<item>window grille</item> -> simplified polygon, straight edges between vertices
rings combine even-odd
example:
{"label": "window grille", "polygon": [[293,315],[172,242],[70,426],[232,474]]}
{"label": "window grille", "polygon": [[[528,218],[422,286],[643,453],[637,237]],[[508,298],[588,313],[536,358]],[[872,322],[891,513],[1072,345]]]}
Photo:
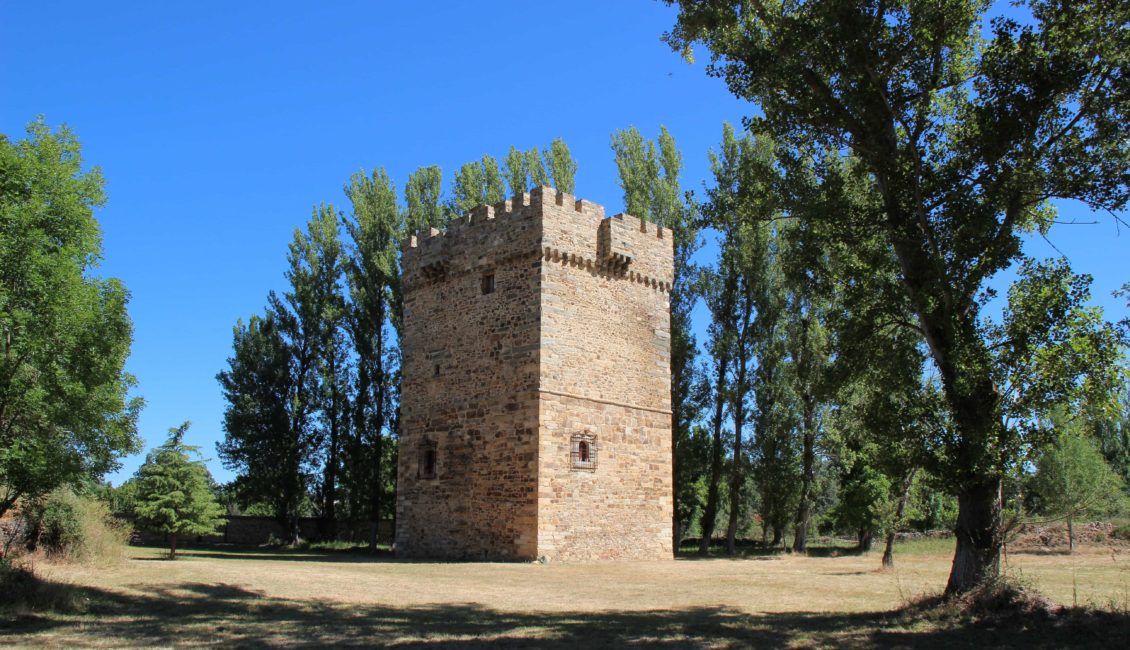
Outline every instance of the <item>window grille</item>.
{"label": "window grille", "polygon": [[598,448],[596,442],[595,436],[588,432],[573,434],[571,442],[571,465],[573,469],[582,470],[596,470]]}

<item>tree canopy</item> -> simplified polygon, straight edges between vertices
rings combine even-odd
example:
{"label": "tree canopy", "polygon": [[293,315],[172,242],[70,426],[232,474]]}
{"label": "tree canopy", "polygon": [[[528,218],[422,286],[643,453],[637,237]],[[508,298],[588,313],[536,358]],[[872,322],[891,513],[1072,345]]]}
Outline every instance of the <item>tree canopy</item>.
{"label": "tree canopy", "polygon": [[[1127,3],[1071,3],[1029,0],[1030,22],[992,18],[987,41],[980,36],[991,3],[981,0],[943,2],[826,0],[814,2],[684,0],[667,42],[687,56],[699,42],[711,52],[710,73],[723,78],[734,95],[754,102],[761,111],[747,120],[754,132],[773,136],[786,157],[805,157],[818,147],[855,155],[881,206],[876,220],[858,221],[849,213],[823,216],[841,242],[872,234],[881,237],[893,255],[903,293],[915,318],[911,324],[928,346],[953,423],[952,438],[943,441],[948,468],[943,474],[958,499],[957,547],[947,592],[961,592],[998,571],[1002,534],[1000,481],[1027,435],[1037,432],[1032,419],[1013,420],[1013,408],[1050,399],[1076,404],[1086,390],[1109,387],[1117,349],[1110,329],[1078,315],[1073,289],[1063,309],[1030,312],[1019,335],[997,339],[982,317],[987,279],[1022,260],[1023,234],[1052,227],[1056,213],[1051,199],[1077,199],[1098,210],[1121,210],[1130,194],[1130,86],[1126,82],[1130,50]],[[1089,350],[1057,361],[1052,382],[1025,391],[1033,400],[1015,400],[1007,368],[1010,356],[1053,347],[1065,335]],[[1058,270],[1031,262],[1030,287],[1057,293],[1073,283]],[[1093,360],[1085,366],[1074,363],[1084,356]]]}
{"label": "tree canopy", "polygon": [[94,277],[102,252],[101,231],[92,211],[105,204],[104,180],[98,167],[85,169],[78,140],[65,126],[53,132],[41,119],[28,125],[28,139],[13,141],[0,134],[0,516],[22,498],[34,498],[85,477],[97,478],[118,466],[118,458],[141,448],[135,427],[142,400],[128,395],[136,380],[123,370],[132,341],[132,325],[126,310],[129,294],[119,280]]}

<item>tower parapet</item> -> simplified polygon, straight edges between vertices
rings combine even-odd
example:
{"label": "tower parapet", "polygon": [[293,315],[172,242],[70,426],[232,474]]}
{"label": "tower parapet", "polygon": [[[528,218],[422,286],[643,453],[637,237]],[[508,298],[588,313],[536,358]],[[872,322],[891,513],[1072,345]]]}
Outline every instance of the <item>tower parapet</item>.
{"label": "tower parapet", "polygon": [[604,206],[543,186],[493,205],[477,207],[440,230],[410,236],[402,245],[404,304],[400,462],[398,470],[397,553],[405,556],[480,559],[671,557],[670,375],[669,292],[673,274],[671,231],[629,215],[605,216]]}

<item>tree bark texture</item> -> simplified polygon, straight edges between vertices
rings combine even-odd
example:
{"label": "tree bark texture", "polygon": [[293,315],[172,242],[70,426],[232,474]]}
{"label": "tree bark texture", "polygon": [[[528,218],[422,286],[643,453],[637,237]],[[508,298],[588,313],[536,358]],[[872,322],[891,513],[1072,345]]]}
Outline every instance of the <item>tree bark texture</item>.
{"label": "tree bark texture", "polygon": [[953,564],[946,589],[947,594],[962,593],[991,577],[999,574],[1002,542],[1001,525],[1000,479],[971,485],[958,494],[958,516],[955,530],[956,546]]}

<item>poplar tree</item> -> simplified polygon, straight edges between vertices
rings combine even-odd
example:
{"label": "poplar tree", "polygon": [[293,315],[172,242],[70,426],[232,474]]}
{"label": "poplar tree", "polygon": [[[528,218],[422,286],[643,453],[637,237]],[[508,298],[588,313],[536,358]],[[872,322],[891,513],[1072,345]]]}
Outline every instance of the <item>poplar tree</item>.
{"label": "poplar tree", "polygon": [[444,229],[447,217],[441,203],[442,181],[442,172],[438,166],[427,166],[419,168],[409,175],[405,190],[407,233],[426,232],[429,228]]}
{"label": "poplar tree", "polygon": [[322,467],[321,490],[321,534],[325,539],[336,536],[337,508],[340,475],[343,469],[343,447],[351,429],[350,405],[353,383],[350,351],[346,338],[347,308],[344,292],[344,266],[346,262],[340,235],[340,229],[337,211],[332,205],[322,205],[315,211],[307,225],[306,233],[297,237],[295,241],[302,256],[302,266],[292,279],[306,286],[296,287],[295,296],[301,295],[309,304],[296,306],[295,313],[306,312],[308,334],[317,339],[310,343],[316,351],[316,370],[313,387],[310,425],[319,429],[319,461]]}
{"label": "poplar tree", "polygon": [[551,146],[544,151],[545,166],[548,171],[549,180],[557,190],[571,194],[576,194],[575,180],[577,165],[563,139],[557,138],[551,142]]}
{"label": "poplar tree", "polygon": [[348,313],[348,331],[357,357],[356,388],[353,415],[354,429],[346,469],[351,484],[352,514],[366,513],[371,523],[369,539],[371,549],[375,547],[378,523],[385,508],[386,485],[395,481],[395,466],[387,466],[386,439],[394,435],[398,385],[399,351],[394,333],[401,302],[401,291],[397,248],[405,232],[405,215],[397,207],[395,184],[382,168],[367,176],[362,172],[354,175],[344,190],[352,204],[352,213],[345,223],[352,243],[349,250],[346,272],[351,300]]}
{"label": "poplar tree", "polygon": [[509,188],[510,196],[516,196],[529,190],[530,167],[528,159],[525,153],[519,150],[512,144],[504,162],[504,174]]}
{"label": "poplar tree", "polygon": [[[712,53],[711,73],[725,78],[733,94],[756,103],[761,114],[749,121],[756,132],[772,135],[784,148],[802,150],[814,143],[854,153],[873,182],[882,207],[877,227],[897,261],[902,289],[914,315],[914,325],[927,343],[953,421],[954,433],[938,475],[958,498],[957,545],[946,593],[963,592],[998,572],[1003,535],[1001,486],[1021,447],[1046,440],[1047,432],[1029,426],[1031,409],[1056,401],[1076,405],[1087,390],[1111,385],[1114,350],[1096,322],[1063,320],[1072,310],[1028,314],[1021,337],[996,337],[982,326],[983,289],[990,278],[1022,260],[1023,234],[1036,230],[1047,232],[1056,218],[1049,198],[1077,199],[1098,210],[1121,210],[1130,196],[1130,87],[1125,82],[1130,49],[1124,27],[1130,16],[1126,3],[1073,3],[1027,0],[1032,20],[994,19],[987,40],[982,37],[988,2],[974,0],[940,3],[829,0],[799,3],[682,0],[675,28],[665,39],[687,55],[698,41]],[[1054,349],[1053,331],[1071,338],[1078,349],[1056,360],[1051,381],[1021,381],[1025,388],[1014,391],[1011,359]],[[840,241],[850,242],[861,224],[834,214],[824,216]],[[1056,275],[1046,268],[1039,281],[1060,296]]]}
{"label": "poplar tree", "polygon": [[551,186],[550,178],[546,171],[546,168],[538,149],[535,147],[525,152],[526,162],[530,180],[531,187]]}
{"label": "poplar tree", "polygon": [[479,205],[492,205],[502,200],[505,192],[504,182],[496,158],[485,154],[481,160],[464,164],[457,171],[453,180],[451,194],[447,207],[454,217],[462,216]]}

